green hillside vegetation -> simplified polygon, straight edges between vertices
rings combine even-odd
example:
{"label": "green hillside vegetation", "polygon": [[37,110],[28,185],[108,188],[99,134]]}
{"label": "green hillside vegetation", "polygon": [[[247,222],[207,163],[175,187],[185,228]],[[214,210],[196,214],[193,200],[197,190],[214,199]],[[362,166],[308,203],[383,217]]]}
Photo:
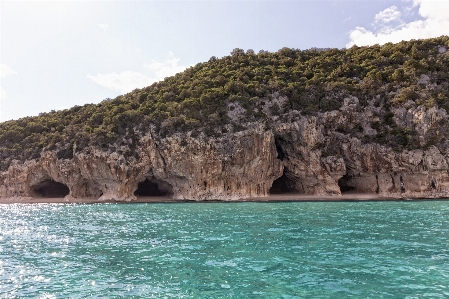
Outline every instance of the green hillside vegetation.
{"label": "green hillside vegetation", "polygon": [[[212,57],[208,62],[200,63],[184,71],[155,84],[100,103],[74,107],[66,110],[43,113],[38,116],[0,123],[0,170],[5,170],[14,159],[22,161],[39,158],[42,150],[56,150],[60,159],[71,158],[74,151],[81,151],[89,145],[113,152],[126,143],[131,150],[127,155],[131,157],[139,136],[150,131],[162,138],[177,133],[188,134],[192,136],[215,137],[242,130],[251,122],[264,122],[268,128],[273,124],[274,116],[279,116],[276,121],[291,121],[294,116],[291,112],[297,110],[303,115],[316,115],[317,113],[339,109],[344,98],[350,95],[358,97],[362,107],[379,95],[385,101],[380,121],[373,125],[381,132],[377,138],[364,140],[368,142],[396,142],[395,146],[407,148],[409,139],[391,138],[412,133],[392,125],[390,108],[401,105],[410,100],[427,107],[437,106],[449,110],[449,52],[440,53],[441,46],[449,50],[449,38],[444,36],[437,38],[363,47],[354,46],[348,49],[315,49],[303,50],[283,48],[273,54],[262,50],[257,54],[250,50],[234,49],[230,55],[222,58]],[[243,111],[245,116],[238,120],[229,117],[229,112],[237,107]],[[277,94],[287,99],[283,106],[269,104]],[[431,78],[428,84],[417,83],[423,73]],[[429,84],[434,84],[439,88],[428,88]],[[344,132],[346,128],[336,129]]]}

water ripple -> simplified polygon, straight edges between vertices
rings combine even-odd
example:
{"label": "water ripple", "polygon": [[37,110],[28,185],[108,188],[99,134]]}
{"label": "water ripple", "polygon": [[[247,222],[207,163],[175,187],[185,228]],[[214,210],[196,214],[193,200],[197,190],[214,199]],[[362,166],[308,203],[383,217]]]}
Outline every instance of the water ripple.
{"label": "water ripple", "polygon": [[258,203],[134,204],[130,205],[108,204],[78,205],[68,204],[0,205],[0,298],[272,298],[445,298],[449,296],[447,284],[449,277],[449,201],[426,201],[422,202]]}

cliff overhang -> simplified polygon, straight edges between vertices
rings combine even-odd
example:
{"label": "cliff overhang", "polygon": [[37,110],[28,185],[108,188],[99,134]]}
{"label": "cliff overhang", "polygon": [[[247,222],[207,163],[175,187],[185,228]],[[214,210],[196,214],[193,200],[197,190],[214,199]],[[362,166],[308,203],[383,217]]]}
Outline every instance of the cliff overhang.
{"label": "cliff overhang", "polygon": [[[239,133],[230,133],[218,138],[202,136],[198,137],[176,134],[163,138],[149,134],[141,136],[133,157],[128,159],[116,152],[109,152],[93,147],[74,153],[72,159],[58,159],[56,151],[43,152],[40,159],[13,163],[8,170],[0,173],[0,197],[63,197],[68,201],[75,201],[81,198],[121,201],[132,201],[141,196],[167,196],[179,200],[237,200],[252,197],[263,197],[273,194],[296,194],[338,196],[347,192],[375,194],[392,198],[417,197],[432,198],[449,196],[449,165],[445,153],[435,146],[422,149],[398,151],[388,146],[374,143],[364,143],[361,139],[333,130],[326,131],[330,122],[335,127],[345,122],[348,117],[364,118],[373,112],[368,109],[361,111],[349,111],[344,109],[314,116],[302,116],[297,120],[289,123],[279,122],[269,130],[262,124],[255,124]],[[431,119],[436,123],[447,116],[444,110],[425,109],[419,119]],[[403,114],[403,110],[398,110],[397,115]]]}

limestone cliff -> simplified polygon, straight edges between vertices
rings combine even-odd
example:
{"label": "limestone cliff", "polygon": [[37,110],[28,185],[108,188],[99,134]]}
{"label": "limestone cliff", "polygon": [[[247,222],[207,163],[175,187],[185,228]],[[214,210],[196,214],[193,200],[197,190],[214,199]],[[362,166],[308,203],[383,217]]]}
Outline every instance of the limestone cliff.
{"label": "limestone cliff", "polygon": [[102,152],[96,149],[89,149],[74,155],[73,159],[58,160],[54,152],[43,153],[41,160],[22,163],[15,163],[0,175],[0,197],[22,197],[45,196],[45,190],[58,188],[57,182],[68,187],[66,199],[73,200],[86,197],[104,200],[130,201],[134,199],[138,184],[147,181],[157,186],[158,195],[169,195],[176,199],[199,200],[230,200],[254,196],[266,196],[274,180],[281,176],[283,167],[277,155],[272,131],[263,131],[259,125],[254,129],[234,134],[218,139],[201,139],[189,138],[184,145],[179,135],[157,140],[150,135],[143,136],[138,149],[139,159],[130,162],[116,152],[110,153]]}
{"label": "limestone cliff", "polygon": [[[340,110],[320,114],[316,116],[298,116],[291,122],[276,122],[270,130],[259,124],[252,124],[252,128],[236,133],[230,133],[218,138],[210,138],[203,136],[175,135],[163,138],[149,134],[140,137],[137,158],[127,159],[116,152],[106,152],[93,147],[74,154],[73,159],[58,159],[55,152],[44,152],[40,159],[20,163],[16,161],[5,171],[0,174],[0,197],[30,197],[66,195],[67,201],[79,198],[96,198],[103,200],[132,201],[138,195],[165,195],[181,200],[235,200],[243,198],[265,196],[271,193],[290,193],[339,196],[343,192],[370,193],[393,197],[449,197],[449,168],[447,158],[448,148],[443,145],[404,151],[397,151],[385,145],[363,142],[353,134],[346,134],[338,129],[340,125],[357,126],[350,119],[361,120],[362,134],[373,134],[369,124],[373,113],[380,108],[373,105],[360,109],[355,98],[346,100]],[[416,139],[425,142],[426,132],[449,118],[445,111],[422,107],[411,107],[407,109],[396,109],[393,118],[397,125],[416,127],[419,134]],[[153,185],[153,191],[138,191],[139,184]]]}

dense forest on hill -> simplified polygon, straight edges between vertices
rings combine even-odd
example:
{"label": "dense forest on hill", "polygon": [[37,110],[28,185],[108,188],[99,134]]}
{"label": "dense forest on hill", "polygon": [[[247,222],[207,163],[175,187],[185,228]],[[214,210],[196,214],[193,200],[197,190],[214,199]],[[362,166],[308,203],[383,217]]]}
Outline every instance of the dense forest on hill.
{"label": "dense forest on hill", "polygon": [[274,53],[262,51],[256,54],[251,50],[234,49],[230,55],[221,58],[211,57],[208,62],[199,63],[176,75],[142,89],[138,89],[114,99],[107,99],[98,104],[89,104],[6,122],[0,123],[0,170],[6,170],[14,159],[22,161],[39,158],[42,150],[56,150],[60,159],[71,158],[74,152],[93,146],[109,151],[119,150],[122,144],[132,149],[137,146],[138,137],[149,132],[162,138],[177,133],[207,138],[240,131],[257,122],[265,124],[267,129],[277,122],[288,122],[304,115],[311,115],[339,109],[344,98],[354,96],[358,98],[362,107],[377,99],[379,106],[382,99],[383,111],[375,127],[383,134],[376,139],[366,139],[366,142],[398,142],[405,148],[410,145],[390,136],[407,133],[395,128],[392,122],[390,109],[411,101],[429,108],[435,106],[449,111],[449,37],[444,36],[437,38],[363,47],[354,46],[348,49],[313,49],[303,50],[284,48]]}

